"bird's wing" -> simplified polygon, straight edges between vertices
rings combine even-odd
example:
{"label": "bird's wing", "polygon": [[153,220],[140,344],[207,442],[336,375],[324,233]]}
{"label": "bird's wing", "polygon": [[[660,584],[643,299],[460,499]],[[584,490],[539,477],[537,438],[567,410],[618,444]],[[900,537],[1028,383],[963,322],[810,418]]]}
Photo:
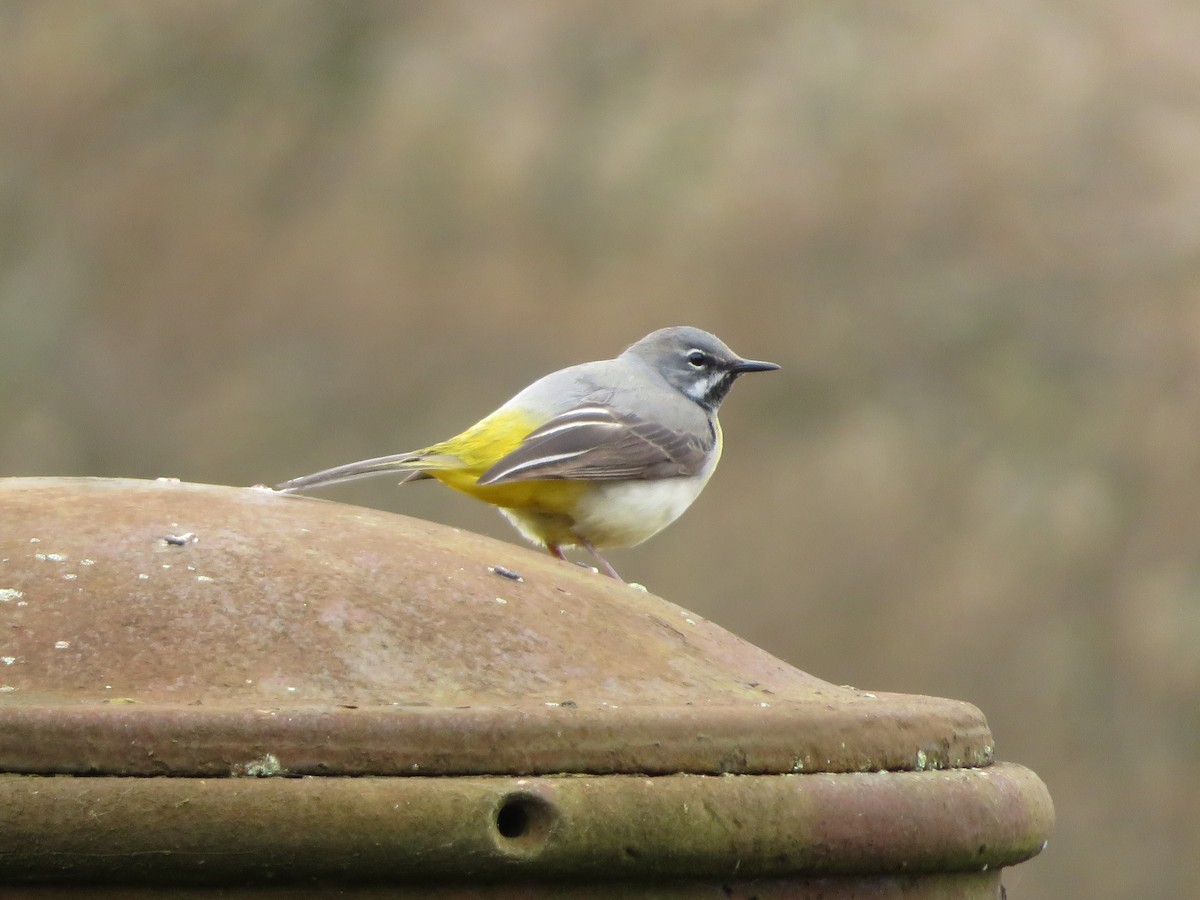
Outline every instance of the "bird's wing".
{"label": "bird's wing", "polygon": [[711,425],[698,434],[676,430],[644,420],[632,414],[618,412],[602,403],[586,402],[553,418],[529,434],[519,446],[494,464],[480,477],[478,484],[483,486],[530,480],[621,480],[650,479],[693,475],[701,470],[715,441],[715,433]]}

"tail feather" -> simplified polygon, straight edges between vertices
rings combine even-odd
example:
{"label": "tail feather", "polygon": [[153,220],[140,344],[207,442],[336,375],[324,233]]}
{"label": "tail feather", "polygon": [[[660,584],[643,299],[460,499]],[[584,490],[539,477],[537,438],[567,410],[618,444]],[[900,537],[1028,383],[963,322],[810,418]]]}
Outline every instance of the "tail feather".
{"label": "tail feather", "polygon": [[456,461],[449,457],[426,454],[422,452],[408,452],[350,463],[292,479],[277,485],[276,490],[285,493],[296,493],[318,487],[387,474],[404,473],[401,483],[429,477],[424,471],[453,468]]}

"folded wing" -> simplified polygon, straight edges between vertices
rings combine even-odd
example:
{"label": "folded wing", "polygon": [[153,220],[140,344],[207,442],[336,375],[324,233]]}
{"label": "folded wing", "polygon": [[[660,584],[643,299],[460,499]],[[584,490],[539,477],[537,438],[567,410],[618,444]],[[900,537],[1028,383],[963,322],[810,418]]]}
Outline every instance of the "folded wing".
{"label": "folded wing", "polygon": [[484,486],[531,480],[618,480],[651,479],[694,475],[701,470],[715,439],[711,426],[699,435],[670,429],[626,413],[619,413],[600,403],[584,403],[552,419],[528,435],[521,445],[497,462],[480,477],[478,484]]}

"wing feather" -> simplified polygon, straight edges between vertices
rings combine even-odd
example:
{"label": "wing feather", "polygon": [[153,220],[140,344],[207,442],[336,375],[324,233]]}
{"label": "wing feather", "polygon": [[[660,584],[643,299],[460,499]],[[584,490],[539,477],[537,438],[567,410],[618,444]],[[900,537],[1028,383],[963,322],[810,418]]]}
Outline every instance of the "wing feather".
{"label": "wing feather", "polygon": [[586,402],[546,422],[529,434],[519,446],[497,462],[480,477],[478,483],[482,486],[529,480],[630,480],[688,476],[700,471],[716,438],[711,426],[700,434],[675,430],[626,413],[620,413],[602,404]]}

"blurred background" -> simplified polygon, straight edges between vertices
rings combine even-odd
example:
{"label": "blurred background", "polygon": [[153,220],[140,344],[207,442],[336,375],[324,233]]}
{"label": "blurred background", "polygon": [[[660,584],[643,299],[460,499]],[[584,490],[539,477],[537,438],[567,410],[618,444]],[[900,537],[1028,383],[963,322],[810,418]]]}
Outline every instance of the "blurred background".
{"label": "blurred background", "polygon": [[[1200,440],[1200,7],[1190,0],[1051,0],[1042,3],[592,2],[23,2],[6,0],[0,21],[0,474],[157,477],[246,485],[431,443],[471,423],[535,377],[572,362],[611,356],[654,327],[687,323],[713,330],[744,355],[780,361],[783,372],[743,380],[723,410],[726,458],[708,490],[680,522],[641,548],[610,554],[621,572],[833,683],[969,699],[988,714],[999,756],[1034,768],[1055,797],[1059,823],[1043,856],[1006,874],[1010,897],[1200,897]],[[324,494],[518,540],[494,511],[437,486],[359,482]]]}

